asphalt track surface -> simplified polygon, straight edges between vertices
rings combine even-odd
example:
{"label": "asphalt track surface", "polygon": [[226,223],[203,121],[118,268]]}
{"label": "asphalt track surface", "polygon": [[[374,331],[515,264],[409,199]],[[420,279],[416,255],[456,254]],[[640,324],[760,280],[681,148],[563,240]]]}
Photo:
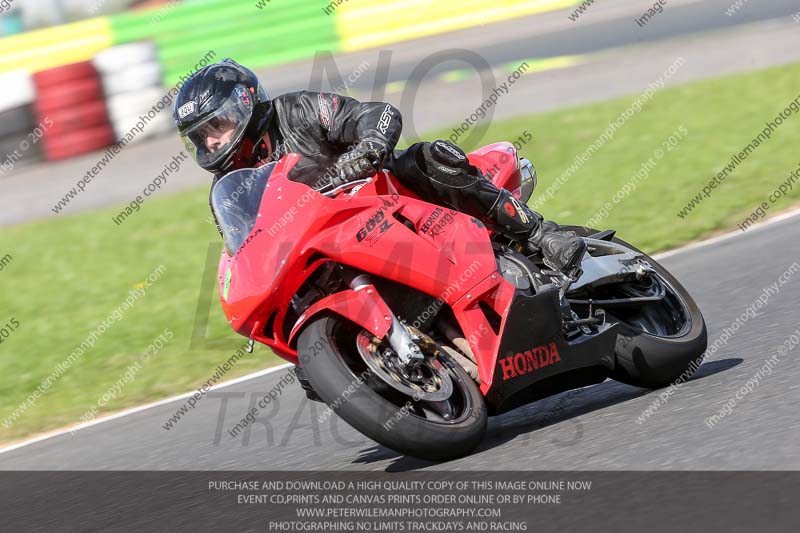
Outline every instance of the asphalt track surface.
{"label": "asphalt track surface", "polygon": [[[641,29],[635,21],[653,2],[640,0],[596,3],[575,22],[568,19],[569,9],[393,45],[387,81],[376,82],[375,75],[381,64],[378,49],[335,57],[336,66],[345,80],[366,63],[369,71],[356,77],[348,88],[359,99],[382,98],[400,107],[406,125],[402,145],[417,140],[420,134],[445,125],[460,123],[481,105],[483,94],[478,74],[443,82],[443,73],[470,67],[460,60],[465,50],[480,57],[491,70],[490,81],[503,81],[512,65],[535,58],[567,57],[570,61],[560,69],[525,74],[500,101],[485,121],[579,105],[623,95],[636,95],[662,76],[666,68],[680,56],[687,61],[665,84],[674,85],[701,79],[800,61],[800,26],[790,16],[800,9],[794,0],[751,1],[732,17],[725,14],[732,0],[671,0],[663,12]],[[59,217],[90,209],[127,204],[141,192],[183,148],[176,136],[165,136],[128,146],[58,215],[50,209],[97,163],[101,154],[95,153],[64,162],[41,164],[1,178],[0,227],[48,217]],[[300,89],[316,89],[313,61],[306,61],[260,72],[273,95]],[[169,194],[208,183],[208,175],[186,162],[155,195]],[[445,59],[421,79],[418,67],[433,56]],[[322,87],[330,90],[336,84],[326,83]],[[413,87],[420,84],[415,98]]]}
{"label": "asphalt track surface", "polygon": [[[782,353],[781,348],[798,330],[797,303],[800,298],[800,213],[794,216],[705,246],[678,251],[662,260],[695,297],[707,320],[710,345],[721,336],[725,327],[735,330],[689,381],[679,387],[649,418],[638,424],[637,418],[667,391],[651,391],[611,381],[552,397],[491,419],[487,437],[473,456],[441,465],[404,457],[367,439],[334,416],[321,423],[317,418],[327,409],[321,404],[307,401],[296,384],[291,384],[259,415],[256,424],[235,438],[227,433],[260,398],[276,389],[287,374],[286,368],[212,392],[168,431],[162,427],[185,400],[180,400],[58,436],[0,454],[0,470],[373,470],[377,471],[480,470],[794,470],[800,468],[800,418],[796,415],[800,394],[800,345]],[[711,428],[705,422],[732,399],[735,406]],[[746,315],[768,286],[778,284],[757,312]],[[761,370],[759,382],[737,398],[737,392]],[[768,375],[764,362],[773,358]]]}

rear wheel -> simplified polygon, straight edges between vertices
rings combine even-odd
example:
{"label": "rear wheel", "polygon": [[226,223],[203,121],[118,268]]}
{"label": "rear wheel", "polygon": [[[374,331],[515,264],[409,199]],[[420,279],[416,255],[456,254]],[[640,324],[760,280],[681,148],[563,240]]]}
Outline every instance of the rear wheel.
{"label": "rear wheel", "polygon": [[[396,451],[427,460],[442,461],[462,457],[470,453],[479,445],[486,431],[488,416],[483,398],[477,386],[462,367],[442,351],[430,358],[430,364],[404,374],[386,343],[376,339],[360,328],[338,318],[326,317],[315,321],[305,328],[297,340],[301,367],[316,392],[337,415],[366,436]],[[398,380],[398,386],[388,386],[385,378]]]}
{"label": "rear wheel", "polygon": [[[707,345],[707,330],[701,311],[689,293],[667,269],[632,245],[615,237],[613,241],[643,255],[655,271],[656,275],[640,283],[624,283],[603,287],[602,299],[649,296],[663,293],[664,297],[655,302],[605,309],[608,319],[619,324],[619,333],[616,346],[616,367],[611,377],[619,381],[636,386],[648,388],[660,388],[676,381],[686,381],[701,364]],[[598,232],[594,229],[583,227],[564,227],[582,236],[592,236]]]}

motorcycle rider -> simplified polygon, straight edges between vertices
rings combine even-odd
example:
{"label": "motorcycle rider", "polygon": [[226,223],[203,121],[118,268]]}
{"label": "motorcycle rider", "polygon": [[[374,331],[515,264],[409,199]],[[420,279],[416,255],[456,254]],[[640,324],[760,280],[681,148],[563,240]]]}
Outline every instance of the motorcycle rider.
{"label": "motorcycle rider", "polygon": [[[443,140],[415,143],[404,151],[394,152],[401,133],[402,119],[398,110],[389,104],[374,102],[363,103],[342,95],[301,91],[270,98],[253,72],[229,58],[196,71],[185,83],[175,99],[173,116],[184,143],[200,167],[214,174],[213,184],[231,170],[258,167],[292,152],[305,156],[299,164],[333,171],[333,179],[342,183],[370,176],[384,167],[390,168],[402,183],[423,199],[460,211],[486,222],[491,228],[528,245],[535,252],[540,250],[548,266],[574,276],[586,249],[586,242],[551,222],[545,222],[542,216],[517,200],[509,191],[497,187],[468,162],[466,154],[455,144]],[[308,172],[305,177],[295,179],[313,185],[320,172]]]}

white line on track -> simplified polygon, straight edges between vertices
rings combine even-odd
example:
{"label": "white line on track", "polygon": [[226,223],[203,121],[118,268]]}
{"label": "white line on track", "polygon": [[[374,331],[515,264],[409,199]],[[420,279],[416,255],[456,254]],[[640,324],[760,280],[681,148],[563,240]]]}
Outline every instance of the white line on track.
{"label": "white line on track", "polygon": [[772,225],[795,217],[800,216],[800,209],[795,209],[776,216],[751,226],[746,232],[737,230],[712,238],[687,245],[679,248],[654,255],[654,259],[659,260],[669,257],[729,240],[741,235],[748,234],[764,229]]}
{"label": "white line on track", "polygon": [[[28,440],[13,444],[4,448],[0,448],[0,454],[8,452],[39,442],[55,437],[78,431],[107,422],[157,407],[165,405],[191,397],[196,391],[186,393],[129,409],[103,417],[84,423],[42,434]],[[212,386],[206,393],[231,386],[267,375],[291,367],[290,362],[289,363],[273,367],[243,376]]]}
{"label": "white line on track", "polygon": [[[197,391],[193,391],[183,394],[123,411],[107,416],[99,418],[89,422],[43,434],[30,439],[0,449],[0,454],[8,452],[39,442],[114,420],[137,413],[185,399],[193,395]],[[703,241],[696,242],[677,249],[654,255],[654,259],[659,260],[729,240],[744,234],[739,229],[731,232]],[[240,377],[211,387],[208,392],[224,388],[264,376],[290,367],[292,364],[284,364]],[[766,220],[751,227],[746,234],[755,232],[777,223],[800,216],[800,209],[796,209]]]}

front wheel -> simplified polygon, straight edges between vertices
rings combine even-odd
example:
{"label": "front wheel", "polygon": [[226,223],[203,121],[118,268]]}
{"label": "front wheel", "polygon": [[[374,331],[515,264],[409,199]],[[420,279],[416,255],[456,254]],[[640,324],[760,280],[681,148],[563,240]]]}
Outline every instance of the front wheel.
{"label": "front wheel", "polygon": [[[664,296],[660,301],[647,304],[613,308],[607,311],[608,319],[619,324],[619,332],[616,345],[616,365],[611,377],[624,383],[645,388],[661,388],[677,381],[684,382],[700,367],[707,345],[707,330],[701,311],[689,293],[671,273],[658,262],[627,242],[615,237],[612,241],[637,253],[641,253],[656,273],[654,279],[638,284],[629,283],[606,287],[602,298],[622,298],[634,296],[647,296],[649,291],[664,291]],[[590,228],[573,226],[565,228],[585,237],[593,236],[597,231]]]}
{"label": "front wheel", "polygon": [[[371,366],[365,361],[364,350],[378,351],[387,356],[387,346],[351,323],[335,317],[326,317],[314,321],[300,333],[297,347],[301,365],[313,388],[330,408],[346,422],[364,435],[398,452],[427,460],[444,461],[462,457],[472,452],[483,439],[487,427],[488,415],[483,398],[477,386],[462,367],[441,350],[434,360],[438,372],[447,373],[447,379],[441,380],[435,375],[419,376],[418,388],[436,400],[421,399],[416,395],[404,394],[378,377],[373,369],[385,368],[390,372],[391,361],[377,363],[380,367]],[[436,391],[436,383],[452,384],[452,390]],[[436,397],[441,391],[446,398]]]}

